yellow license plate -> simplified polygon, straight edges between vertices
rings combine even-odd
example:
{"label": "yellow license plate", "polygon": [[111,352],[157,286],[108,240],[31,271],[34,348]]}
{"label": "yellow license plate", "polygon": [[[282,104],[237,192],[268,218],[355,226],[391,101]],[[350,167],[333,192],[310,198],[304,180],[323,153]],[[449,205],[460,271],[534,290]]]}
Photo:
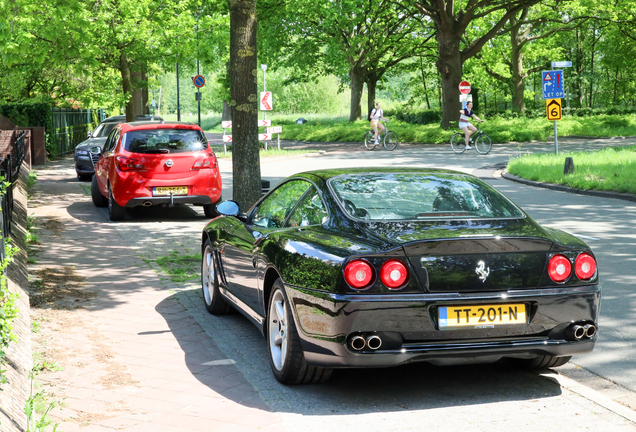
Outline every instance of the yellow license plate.
{"label": "yellow license plate", "polygon": [[155,187],[153,191],[154,196],[155,195],[187,195],[188,193],[188,189],[187,185],[182,187]]}
{"label": "yellow license plate", "polygon": [[495,305],[483,305],[463,306],[441,307],[438,310],[439,326],[440,330],[451,329],[459,327],[488,328],[498,325],[523,324],[527,323],[526,304],[497,304]]}

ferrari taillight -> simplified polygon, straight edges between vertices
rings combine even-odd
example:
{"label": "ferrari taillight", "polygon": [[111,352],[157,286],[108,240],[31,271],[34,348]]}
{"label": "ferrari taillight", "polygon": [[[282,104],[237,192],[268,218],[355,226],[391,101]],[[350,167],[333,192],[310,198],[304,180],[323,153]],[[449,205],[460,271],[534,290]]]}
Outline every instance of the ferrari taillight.
{"label": "ferrari taillight", "polygon": [[575,273],[579,279],[584,280],[590,279],[594,276],[597,267],[595,259],[590,255],[586,253],[582,253],[576,258],[575,265]]}
{"label": "ferrari taillight", "polygon": [[401,261],[395,260],[390,260],[385,262],[380,271],[380,278],[384,285],[390,289],[400,289],[405,285],[409,278],[409,273],[407,268]]}
{"label": "ferrari taillight", "polygon": [[115,157],[116,164],[118,168],[122,171],[145,171],[146,167],[139,160],[120,155]]}
{"label": "ferrari taillight", "polygon": [[210,154],[206,156],[199,156],[194,163],[191,169],[192,170],[197,170],[210,168],[214,168],[216,165],[216,158],[214,154]]}
{"label": "ferrari taillight", "polygon": [[344,273],[345,281],[353,288],[359,290],[367,288],[370,286],[374,279],[374,271],[371,265],[367,261],[361,260],[354,260],[349,262],[345,268]]}
{"label": "ferrari taillight", "polygon": [[555,282],[563,282],[569,278],[571,274],[572,268],[571,264],[569,259],[563,255],[558,254],[552,257],[549,262],[548,269],[549,274],[551,279]]}

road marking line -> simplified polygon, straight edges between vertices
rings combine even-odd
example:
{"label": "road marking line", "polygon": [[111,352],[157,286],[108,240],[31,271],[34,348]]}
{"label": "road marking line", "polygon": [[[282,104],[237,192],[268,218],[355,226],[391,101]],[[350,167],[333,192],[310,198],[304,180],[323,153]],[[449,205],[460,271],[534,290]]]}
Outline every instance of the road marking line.
{"label": "road marking line", "polygon": [[201,365],[208,366],[227,365],[235,364],[236,363],[234,360],[230,359],[225,359],[221,360],[217,360],[204,363]]}

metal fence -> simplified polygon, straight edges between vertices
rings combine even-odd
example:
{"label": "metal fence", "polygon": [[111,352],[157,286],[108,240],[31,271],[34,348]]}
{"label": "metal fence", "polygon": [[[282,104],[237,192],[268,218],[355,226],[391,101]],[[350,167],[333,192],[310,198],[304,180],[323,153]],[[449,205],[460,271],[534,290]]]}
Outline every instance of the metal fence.
{"label": "metal fence", "polygon": [[100,122],[106,118],[105,112],[101,109],[94,110],[88,109],[58,108],[52,108],[53,143],[58,156],[71,153],[74,151],[76,145],[83,141],[87,138],[87,132],[93,129],[93,116],[96,116],[96,121]]}
{"label": "metal fence", "polygon": [[0,183],[0,187],[3,189],[0,201],[1,234],[0,245],[0,259],[4,261],[5,255],[5,239],[8,238],[11,232],[11,225],[13,210],[13,187],[19,175],[20,168],[24,159],[26,153],[25,142],[26,131],[17,132],[16,139],[11,152],[5,155],[0,155],[0,176],[4,179]]}

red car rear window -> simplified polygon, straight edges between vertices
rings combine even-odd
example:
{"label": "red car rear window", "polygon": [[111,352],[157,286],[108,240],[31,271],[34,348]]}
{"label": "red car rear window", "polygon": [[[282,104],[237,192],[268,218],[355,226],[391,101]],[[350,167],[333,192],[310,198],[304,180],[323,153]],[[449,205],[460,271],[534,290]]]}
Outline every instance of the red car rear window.
{"label": "red car rear window", "polygon": [[136,153],[171,153],[200,151],[208,149],[208,142],[200,131],[188,129],[149,129],[147,130],[135,130],[127,132],[123,135],[122,142],[125,150]]}

